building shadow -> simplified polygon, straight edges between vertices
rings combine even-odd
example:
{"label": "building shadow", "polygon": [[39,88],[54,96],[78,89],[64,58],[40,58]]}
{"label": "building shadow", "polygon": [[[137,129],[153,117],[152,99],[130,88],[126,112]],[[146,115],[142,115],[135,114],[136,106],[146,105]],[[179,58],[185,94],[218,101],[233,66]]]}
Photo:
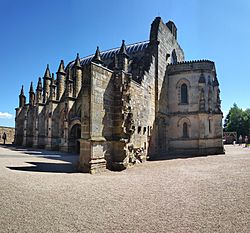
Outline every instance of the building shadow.
{"label": "building shadow", "polygon": [[184,154],[179,153],[181,154],[176,154],[170,155],[172,154],[163,155],[154,157],[150,157],[146,160],[149,161],[160,161],[167,160],[184,159],[195,158],[202,157],[206,157],[220,155],[218,154],[202,154],[196,153],[198,154],[188,154],[182,153]]}
{"label": "building shadow", "polygon": [[[11,146],[7,145],[9,146],[1,146],[1,147],[9,149],[9,150],[18,152],[35,158],[41,158],[50,159],[54,161],[55,162],[48,163],[50,162],[25,162],[27,163],[31,165],[32,166],[14,167],[6,167],[12,170],[22,171],[41,172],[62,173],[77,173],[78,171],[79,155],[77,154],[60,152],[58,151],[49,151],[41,149],[27,148],[21,147],[17,147],[13,145]],[[60,163],[55,161],[61,161]]]}
{"label": "building shadow", "polygon": [[69,163],[68,164],[58,163],[54,163],[36,162],[25,162],[27,163],[34,166],[15,167],[6,167],[9,169],[18,171],[39,172],[58,173],[77,173],[77,167],[76,167]]}

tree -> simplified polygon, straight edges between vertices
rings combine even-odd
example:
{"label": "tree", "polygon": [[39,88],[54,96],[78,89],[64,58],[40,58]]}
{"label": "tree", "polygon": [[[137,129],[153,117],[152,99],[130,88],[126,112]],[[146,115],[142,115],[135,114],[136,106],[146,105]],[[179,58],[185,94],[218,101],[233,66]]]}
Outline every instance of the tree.
{"label": "tree", "polygon": [[224,131],[227,132],[237,132],[237,135],[243,135],[241,136],[249,135],[250,125],[250,109],[246,109],[245,111],[238,107],[236,103],[235,102],[233,106],[230,110],[225,119],[224,124]]}
{"label": "tree", "polygon": [[224,126],[223,124],[224,130],[225,132],[225,129],[227,129],[229,121],[230,121],[230,110],[226,117],[224,121]]}

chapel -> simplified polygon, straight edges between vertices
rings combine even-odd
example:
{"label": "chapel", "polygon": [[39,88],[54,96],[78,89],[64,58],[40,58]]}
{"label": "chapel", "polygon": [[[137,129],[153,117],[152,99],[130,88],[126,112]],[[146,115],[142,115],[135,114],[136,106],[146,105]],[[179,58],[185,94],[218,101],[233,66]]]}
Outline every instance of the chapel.
{"label": "chapel", "polygon": [[65,65],[62,59],[56,73],[51,73],[48,65],[42,78],[39,78],[35,90],[32,81],[30,86],[27,103],[23,85],[19,97],[19,105],[16,109],[15,128],[15,144],[24,146],[79,153],[79,171],[92,173],[106,169],[118,171],[125,169],[131,164],[142,162],[148,159],[204,155],[224,153],[222,138],[222,116],[219,84],[214,61],[207,60],[185,61],[184,53],[177,40],[177,26],[171,21],[164,23],[160,17],[156,17],[151,25],[149,39],[145,41],[127,45],[124,40],[118,48],[102,51],[97,47],[95,54],[81,58],[78,53],[74,60]]}

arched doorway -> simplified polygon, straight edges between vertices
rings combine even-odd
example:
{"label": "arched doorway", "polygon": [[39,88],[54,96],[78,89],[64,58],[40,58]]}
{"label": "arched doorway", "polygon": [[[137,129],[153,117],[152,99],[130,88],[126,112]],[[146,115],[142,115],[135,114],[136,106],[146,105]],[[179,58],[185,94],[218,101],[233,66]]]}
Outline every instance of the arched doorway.
{"label": "arched doorway", "polygon": [[79,139],[81,138],[81,126],[80,124],[76,124],[72,126],[70,130],[69,137],[69,151],[72,152],[76,153],[80,153],[80,143]]}

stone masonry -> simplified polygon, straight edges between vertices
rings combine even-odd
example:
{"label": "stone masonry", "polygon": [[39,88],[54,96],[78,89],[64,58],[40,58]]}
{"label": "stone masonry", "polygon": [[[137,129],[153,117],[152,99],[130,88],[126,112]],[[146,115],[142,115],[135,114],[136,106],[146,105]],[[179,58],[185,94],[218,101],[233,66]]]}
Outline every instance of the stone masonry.
{"label": "stone masonry", "polygon": [[127,45],[122,41],[121,47],[101,52],[98,46],[95,54],[83,58],[77,57],[65,67],[62,59],[55,77],[47,65],[43,80],[39,78],[35,92],[31,82],[28,104],[22,87],[19,97],[19,106],[16,110],[16,126],[15,143],[19,145],[28,146],[79,153],[79,170],[86,172],[94,172],[106,169],[115,170],[123,170],[130,164],[141,162],[147,158],[164,157],[172,157],[186,155],[202,155],[224,153],[222,138],[222,113],[220,107],[220,91],[214,62],[207,60],[190,61],[186,62],[184,58],[184,53],[177,41],[177,29],[172,20],[165,24],[158,16],[152,23],[148,41]]}

